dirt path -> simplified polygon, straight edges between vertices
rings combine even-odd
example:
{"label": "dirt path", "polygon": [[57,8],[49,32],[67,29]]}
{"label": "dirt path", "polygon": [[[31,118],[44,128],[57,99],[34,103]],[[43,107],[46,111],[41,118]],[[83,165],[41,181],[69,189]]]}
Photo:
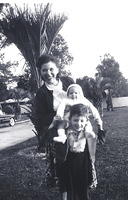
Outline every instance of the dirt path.
{"label": "dirt path", "polygon": [[35,135],[32,130],[33,128],[32,124],[30,123],[32,122],[23,122],[25,123],[16,124],[16,125],[12,127],[8,127],[0,128],[0,150],[2,150],[8,147],[10,147],[14,145],[18,144],[35,136]]}

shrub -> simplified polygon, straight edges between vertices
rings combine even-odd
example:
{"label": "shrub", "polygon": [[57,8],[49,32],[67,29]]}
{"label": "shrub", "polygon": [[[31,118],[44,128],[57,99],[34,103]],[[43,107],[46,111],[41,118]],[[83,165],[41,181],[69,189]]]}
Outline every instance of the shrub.
{"label": "shrub", "polygon": [[13,106],[9,105],[6,105],[4,108],[4,112],[7,114],[15,114],[15,110]]}

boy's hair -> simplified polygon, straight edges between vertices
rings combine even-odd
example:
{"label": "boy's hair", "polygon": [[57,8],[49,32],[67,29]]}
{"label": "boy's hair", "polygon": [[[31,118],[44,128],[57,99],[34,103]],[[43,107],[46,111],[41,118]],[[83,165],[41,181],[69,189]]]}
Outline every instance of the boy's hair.
{"label": "boy's hair", "polygon": [[70,107],[70,114],[69,119],[73,118],[71,117],[75,115],[82,116],[87,116],[88,118],[88,110],[87,106],[84,106],[86,105],[79,103],[81,104],[76,104]]}
{"label": "boy's hair", "polygon": [[74,87],[78,89],[79,92],[81,97],[83,97],[84,96],[83,91],[80,85],[75,83],[70,85],[69,86],[67,89],[67,97],[69,94],[70,89]]}
{"label": "boy's hair", "polygon": [[42,65],[48,63],[48,62],[52,62],[56,64],[57,66],[57,59],[54,57],[50,55],[46,54],[45,55],[41,55],[38,60],[37,62],[37,66],[38,70],[40,70]]}

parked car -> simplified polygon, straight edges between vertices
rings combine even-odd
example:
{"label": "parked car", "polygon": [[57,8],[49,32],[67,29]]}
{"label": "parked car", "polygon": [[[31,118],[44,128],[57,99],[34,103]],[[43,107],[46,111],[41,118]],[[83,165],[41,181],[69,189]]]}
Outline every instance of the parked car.
{"label": "parked car", "polygon": [[15,124],[15,115],[11,114],[3,114],[1,115],[0,116],[0,126],[2,124],[6,124],[7,122],[10,126],[14,126]]}

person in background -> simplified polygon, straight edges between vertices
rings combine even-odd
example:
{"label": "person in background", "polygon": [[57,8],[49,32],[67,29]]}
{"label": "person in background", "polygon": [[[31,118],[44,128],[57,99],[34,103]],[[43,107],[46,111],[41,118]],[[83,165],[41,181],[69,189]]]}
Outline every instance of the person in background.
{"label": "person in background", "polygon": [[106,101],[107,107],[107,111],[113,111],[113,105],[112,98],[112,94],[110,93],[112,93],[110,88],[106,89],[104,91],[106,95]]}

